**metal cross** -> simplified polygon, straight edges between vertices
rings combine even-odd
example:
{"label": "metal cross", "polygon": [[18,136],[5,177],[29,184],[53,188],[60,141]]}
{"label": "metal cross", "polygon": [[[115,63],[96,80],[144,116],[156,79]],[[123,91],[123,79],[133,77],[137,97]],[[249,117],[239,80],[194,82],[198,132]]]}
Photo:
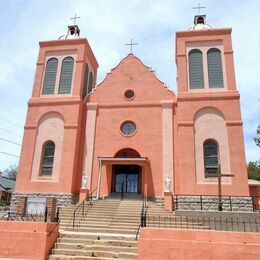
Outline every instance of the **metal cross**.
{"label": "metal cross", "polygon": [[213,177],[217,177],[218,179],[218,193],[219,207],[218,205],[219,211],[222,211],[223,207],[222,196],[222,179],[220,178],[225,177],[233,177],[236,175],[230,174],[221,174],[221,166],[219,163],[218,166],[217,173],[210,176]]}
{"label": "metal cross", "polygon": [[202,7],[201,8],[200,3],[198,3],[198,7],[194,7],[191,9],[198,9],[198,14],[200,14],[200,9],[204,9],[206,7]]}
{"label": "metal cross", "polygon": [[82,17],[77,17],[75,12],[75,17],[69,18],[72,20],[74,20],[74,25],[76,25],[76,20]]}
{"label": "metal cross", "polygon": [[130,45],[131,46],[130,49],[130,53],[132,53],[132,49],[133,45],[138,45],[138,43],[133,43],[133,39],[131,39],[131,43],[127,44],[124,45]]}

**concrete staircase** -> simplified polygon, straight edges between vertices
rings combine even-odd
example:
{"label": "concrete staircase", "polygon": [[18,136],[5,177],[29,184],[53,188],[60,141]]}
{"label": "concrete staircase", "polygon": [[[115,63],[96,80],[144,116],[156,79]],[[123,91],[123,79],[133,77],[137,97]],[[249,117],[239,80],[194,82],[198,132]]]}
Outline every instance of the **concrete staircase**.
{"label": "concrete staircase", "polygon": [[[74,205],[62,209],[60,213],[60,237],[56,243],[51,255],[49,256],[49,260],[68,259],[131,259],[137,259],[137,246],[136,235],[140,222],[140,217],[143,201],[141,198],[135,197],[126,198],[122,201],[116,195],[108,198],[100,200],[94,202],[93,206],[89,208],[86,214],[78,214],[76,219],[74,229],[72,226],[71,216],[78,205]],[[147,212],[149,216],[147,220],[149,226],[160,227],[174,227],[179,228],[183,227],[184,219],[180,216],[175,216],[164,208],[162,203],[148,202]],[[192,223],[193,227],[203,228],[200,223]]]}

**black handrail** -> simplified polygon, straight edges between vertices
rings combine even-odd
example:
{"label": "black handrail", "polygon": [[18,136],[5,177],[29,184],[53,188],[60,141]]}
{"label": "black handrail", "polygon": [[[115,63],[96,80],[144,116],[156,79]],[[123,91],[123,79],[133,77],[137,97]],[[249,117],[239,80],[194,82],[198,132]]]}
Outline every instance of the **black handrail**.
{"label": "black handrail", "polygon": [[72,225],[74,229],[75,225],[75,220],[77,211],[81,209],[81,206],[83,208],[82,213],[83,216],[84,212],[84,204],[85,204],[87,200],[86,199],[82,201],[79,205],[74,211],[73,214],[73,224]]}
{"label": "black handrail", "polygon": [[[96,190],[93,190],[89,195],[89,197],[87,201],[87,199],[87,198],[81,202],[78,206],[74,211],[72,217],[72,225],[74,229],[75,225],[76,217],[77,212],[81,210],[82,207],[82,215],[84,215],[86,211],[85,209],[88,204],[89,205],[88,210],[93,204],[93,192]],[[87,205],[87,202],[88,200],[89,202]]]}
{"label": "black handrail", "polygon": [[[32,214],[22,214],[14,212],[8,211],[10,212],[8,212],[1,216],[0,220],[11,221],[31,221],[35,222],[37,221],[44,222],[48,222],[48,218],[48,217],[52,218],[53,215],[46,215],[40,214],[42,215]],[[58,217],[54,218],[57,219],[57,218]],[[46,219],[47,221],[45,221]]]}
{"label": "black handrail", "polygon": [[60,219],[58,219],[58,220],[51,230],[48,232],[48,237],[50,237],[50,236],[55,229],[59,224],[60,223]]}
{"label": "black handrail", "polygon": [[59,214],[59,210],[60,210],[58,206],[57,210],[55,220],[56,223],[50,231],[48,232],[48,236],[50,236],[55,229],[59,224],[60,222]]}
{"label": "black handrail", "polygon": [[147,197],[148,196],[144,195],[143,199],[142,210],[141,208],[140,224],[138,226],[136,233],[136,240],[137,240],[139,233],[141,227],[146,227],[147,211]]}
{"label": "black handrail", "polygon": [[174,216],[154,215],[150,215],[152,216],[147,215],[147,226],[150,227],[164,228],[183,229],[193,229],[216,230],[220,231],[241,232],[260,232],[260,222],[257,218],[253,219],[248,218],[224,217],[202,216]]}
{"label": "black handrail", "polygon": [[11,220],[12,222],[13,219],[11,215],[16,213],[12,212],[8,211],[8,212],[2,215],[0,219],[1,220],[5,218],[5,216],[8,216],[6,220],[8,221]]}

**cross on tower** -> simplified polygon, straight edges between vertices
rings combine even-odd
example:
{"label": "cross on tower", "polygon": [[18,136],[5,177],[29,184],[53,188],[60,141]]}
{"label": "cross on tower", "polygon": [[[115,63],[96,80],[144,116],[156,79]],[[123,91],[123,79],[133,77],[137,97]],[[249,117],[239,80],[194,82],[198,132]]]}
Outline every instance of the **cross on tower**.
{"label": "cross on tower", "polygon": [[131,43],[127,44],[124,45],[130,45],[131,46],[130,49],[130,53],[132,53],[132,49],[133,45],[138,45],[138,43],[133,43],[133,39],[131,39]]}
{"label": "cross on tower", "polygon": [[75,12],[75,16],[69,19],[74,20],[74,25],[76,25],[76,20],[82,17],[77,17],[76,14]]}
{"label": "cross on tower", "polygon": [[192,9],[198,9],[198,14],[200,14],[200,9],[204,9],[205,7],[202,6],[201,8],[200,4],[199,2],[197,7],[193,7]]}

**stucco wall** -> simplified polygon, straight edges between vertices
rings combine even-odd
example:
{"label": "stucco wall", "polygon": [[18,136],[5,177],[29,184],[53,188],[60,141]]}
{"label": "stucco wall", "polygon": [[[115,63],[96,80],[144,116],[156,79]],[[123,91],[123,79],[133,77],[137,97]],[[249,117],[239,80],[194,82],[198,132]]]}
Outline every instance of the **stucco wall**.
{"label": "stucco wall", "polygon": [[[113,69],[111,73],[108,73],[105,79],[95,90],[88,98],[89,103],[87,107],[89,118],[87,118],[87,125],[88,133],[92,133],[87,138],[87,144],[90,142],[93,146],[92,150],[86,149],[86,155],[85,171],[88,175],[88,187],[90,191],[96,190],[98,181],[98,157],[114,157],[117,152],[123,149],[133,149],[137,151],[141,157],[147,157],[150,165],[146,167],[148,186],[148,196],[163,196],[163,187],[164,179],[167,174],[173,180],[173,134],[174,114],[176,99],[174,93],[167,89],[161,81],[157,78],[152,69],[147,67],[136,57],[130,53],[126,58],[121,61],[118,66]],[[109,195],[111,189],[112,167],[102,167],[101,190],[101,196]],[[126,121],[131,121],[135,123],[137,129],[135,134],[128,137],[123,135],[120,131],[121,124]],[[130,89],[134,91],[134,98],[127,100],[124,96],[125,91]],[[141,178],[144,183],[144,168]],[[144,191],[144,186],[142,182],[142,194]],[[92,111],[95,105],[95,112]]]}
{"label": "stucco wall", "polygon": [[141,228],[140,233],[140,237],[138,241],[138,260],[156,260],[160,259],[167,260],[172,260],[176,259],[181,260],[192,260],[196,259],[207,260],[216,260],[220,259],[225,260],[251,260],[260,258],[260,233],[244,233],[234,232],[212,231],[186,230],[161,229],[151,228]]}
{"label": "stucco wall", "polygon": [[[58,236],[59,226],[58,224],[54,229],[55,223],[26,222],[4,221],[0,221],[0,257],[12,259],[21,259],[42,260],[46,259],[56,240]],[[50,231],[54,228],[53,232],[49,235]]]}

